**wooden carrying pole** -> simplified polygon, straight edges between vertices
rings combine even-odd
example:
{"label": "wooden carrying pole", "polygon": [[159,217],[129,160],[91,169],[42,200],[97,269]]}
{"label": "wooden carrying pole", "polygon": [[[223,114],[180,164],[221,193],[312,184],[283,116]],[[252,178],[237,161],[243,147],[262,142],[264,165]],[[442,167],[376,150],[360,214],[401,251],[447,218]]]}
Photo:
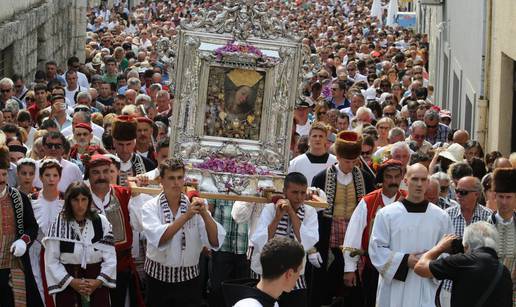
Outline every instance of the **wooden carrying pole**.
{"label": "wooden carrying pole", "polygon": [[[199,192],[199,197],[207,199],[223,200],[234,201],[241,201],[251,203],[258,203],[260,204],[271,203],[272,196],[277,195],[273,193],[265,193],[265,196],[259,196],[245,195],[214,193],[203,192]],[[130,178],[129,182],[132,193],[137,194],[143,193],[144,194],[155,195],[159,194],[162,190],[161,188],[145,187],[138,187],[132,178]],[[313,195],[311,200],[306,200],[304,203],[311,206],[315,208],[322,208],[324,209],[328,207],[328,203],[322,200],[320,197]],[[157,181],[149,181],[150,184],[157,184]],[[188,189],[194,189],[191,187],[185,187]]]}

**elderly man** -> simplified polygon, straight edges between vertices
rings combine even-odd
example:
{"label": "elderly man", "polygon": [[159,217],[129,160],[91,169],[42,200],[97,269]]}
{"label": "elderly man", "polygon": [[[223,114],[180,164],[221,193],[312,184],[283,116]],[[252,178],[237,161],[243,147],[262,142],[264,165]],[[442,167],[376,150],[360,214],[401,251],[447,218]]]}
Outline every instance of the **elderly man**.
{"label": "elderly man", "polygon": [[432,144],[439,142],[445,143],[447,141],[450,128],[447,126],[439,122],[440,120],[439,113],[436,111],[431,109],[426,111],[424,115],[424,121],[426,125],[427,129],[426,141]]}
{"label": "elderly man", "polygon": [[459,144],[464,147],[467,142],[469,141],[470,137],[468,131],[464,130],[457,130],[453,135],[453,143],[455,143]]}
{"label": "elderly man", "polygon": [[[347,114],[348,114],[349,118],[351,119],[355,117],[359,108],[364,106],[365,104],[365,99],[361,92],[354,90],[353,91],[349,91],[351,101],[350,103],[350,107],[345,108],[340,111]],[[350,127],[349,127],[351,130],[351,120],[350,123]]]}
{"label": "elderly man", "polygon": [[[452,206],[455,206],[459,204],[455,200],[449,199],[447,193],[445,197],[441,196],[442,187],[438,176],[434,176],[437,174],[433,174],[429,179],[429,184],[428,189],[425,196],[430,202],[435,204],[439,206],[440,208],[444,210]],[[448,191],[448,185],[444,186]]]}
{"label": "elderly man", "polygon": [[156,96],[156,100],[157,110],[158,114],[162,114],[166,116],[167,118],[171,116],[172,112],[172,106],[170,98],[170,95],[167,91],[163,90],[159,90]]}
{"label": "elderly man", "polygon": [[466,253],[458,253],[437,259],[442,253],[453,252],[453,243],[460,239],[453,235],[447,235],[435,246],[421,256],[414,269],[417,274],[423,277],[443,280],[448,278],[455,282],[451,296],[451,306],[487,306],[508,307],[513,306],[511,297],[513,286],[509,271],[500,263],[496,252],[497,234],[496,229],[486,222],[482,221],[470,225],[466,227],[462,241]]}
{"label": "elderly man", "polygon": [[[460,205],[448,208],[446,211],[450,217],[453,225],[455,235],[462,237],[466,226],[479,221],[488,221],[492,213],[491,211],[478,203],[478,199],[482,193],[482,186],[478,178],[471,176],[466,176],[458,180],[455,190],[457,201]],[[451,281],[445,281],[441,293],[441,303],[443,307],[450,306],[450,301],[452,285]]]}
{"label": "elderly man", "polygon": [[414,144],[415,148],[413,148],[414,151],[418,151],[426,154],[432,148],[432,144],[425,140],[427,133],[427,128],[426,124],[422,121],[415,121],[411,127],[411,132],[410,136],[405,140],[408,142]]}
{"label": "elderly man", "polygon": [[18,104],[19,108],[23,108],[24,106],[21,102],[15,95],[14,82],[9,78],[4,78],[0,80],[0,106],[3,110],[6,106],[7,101],[10,99],[14,99]]}
{"label": "elderly man", "polygon": [[[516,169],[512,168],[500,168],[494,170],[493,177],[493,186],[492,190],[495,192],[497,212],[492,214],[490,221],[494,225],[497,230],[499,235],[499,239],[497,247],[498,259],[510,270],[514,286],[516,282],[516,216],[515,212],[516,208],[516,187],[514,184],[516,181]],[[516,290],[513,285],[513,293],[512,297],[513,305],[516,301]]]}
{"label": "elderly man", "polygon": [[431,248],[446,234],[452,231],[451,221],[444,211],[426,200],[425,196],[428,180],[428,171],[422,164],[415,164],[408,167],[405,177],[405,181],[408,187],[408,194],[406,198],[383,208],[376,215],[369,245],[369,255],[372,263],[380,273],[376,303],[377,307],[392,306],[402,307],[423,306],[431,306],[434,300],[434,294],[438,286],[431,281],[417,276],[413,271],[419,254]]}
{"label": "elderly man", "polygon": [[[347,228],[343,245],[345,250],[344,255],[344,281],[346,286],[351,287],[356,286],[359,282],[357,276],[362,276],[361,281],[364,293],[364,306],[375,306],[376,300],[376,293],[378,281],[378,272],[372,265],[367,253],[370,232],[372,228],[377,211],[386,206],[407,196],[407,194],[404,190],[400,190],[400,184],[403,178],[402,162],[390,159],[380,165],[377,176],[377,181],[382,184],[382,188],[376,190],[364,196],[357,206],[352,215]],[[364,264],[364,268],[360,270],[361,274],[357,271],[358,267],[359,255],[361,255]]]}
{"label": "elderly man", "polygon": [[105,129],[91,121],[91,112],[86,108],[80,108],[76,105],[76,110],[82,110],[80,111],[76,111],[73,115],[72,121],[72,125],[68,127],[61,131],[64,136],[69,137],[73,135],[73,127],[80,123],[84,123],[89,125],[92,129],[93,134],[97,139],[101,139]]}

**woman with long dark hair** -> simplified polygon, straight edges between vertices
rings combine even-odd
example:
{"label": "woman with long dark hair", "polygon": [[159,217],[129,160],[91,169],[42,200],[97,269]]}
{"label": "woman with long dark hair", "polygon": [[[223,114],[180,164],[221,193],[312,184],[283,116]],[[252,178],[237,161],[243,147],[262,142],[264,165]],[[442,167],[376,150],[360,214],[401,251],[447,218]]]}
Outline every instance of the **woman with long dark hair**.
{"label": "woman with long dark hair", "polygon": [[54,295],[56,307],[63,306],[110,306],[109,289],[116,287],[116,255],[111,225],[105,217],[96,213],[92,208],[92,195],[88,186],[83,182],[74,182],[66,189],[63,209],[51,226],[47,237],[42,240],[45,248],[45,265],[49,294]]}

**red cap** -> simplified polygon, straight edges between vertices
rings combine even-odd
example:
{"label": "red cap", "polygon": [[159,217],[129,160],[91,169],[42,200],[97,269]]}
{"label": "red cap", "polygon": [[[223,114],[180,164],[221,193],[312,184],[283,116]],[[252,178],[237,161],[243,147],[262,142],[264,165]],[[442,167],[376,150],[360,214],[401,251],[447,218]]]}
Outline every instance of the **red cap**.
{"label": "red cap", "polygon": [[153,125],[153,121],[150,119],[146,117],[138,117],[136,118],[139,124],[140,123],[146,123],[152,126]]}
{"label": "red cap", "polygon": [[94,131],[93,130],[90,125],[91,124],[83,123],[79,123],[73,128],[80,128],[88,130],[90,133]]}
{"label": "red cap", "polygon": [[91,158],[88,164],[89,169],[90,168],[98,166],[112,163],[112,161],[110,158],[100,154],[94,154]]}

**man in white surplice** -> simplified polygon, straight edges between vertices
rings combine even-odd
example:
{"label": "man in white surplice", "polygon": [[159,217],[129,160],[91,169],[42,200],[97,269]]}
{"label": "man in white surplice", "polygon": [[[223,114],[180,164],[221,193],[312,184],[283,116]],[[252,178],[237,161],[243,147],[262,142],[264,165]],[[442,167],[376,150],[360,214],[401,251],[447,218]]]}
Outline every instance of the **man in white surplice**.
{"label": "man in white surplice", "polygon": [[438,283],[432,279],[422,278],[415,274],[413,270],[415,264],[422,253],[430,249],[439,242],[443,235],[453,233],[452,223],[448,215],[436,205],[428,202],[424,196],[427,187],[428,177],[428,171],[422,164],[416,164],[408,167],[405,179],[408,189],[408,195],[406,199],[394,203],[381,209],[377,214],[373,228],[369,246],[369,255],[372,263],[380,273],[377,296],[377,306],[382,307],[417,307],[434,306],[434,299]]}

